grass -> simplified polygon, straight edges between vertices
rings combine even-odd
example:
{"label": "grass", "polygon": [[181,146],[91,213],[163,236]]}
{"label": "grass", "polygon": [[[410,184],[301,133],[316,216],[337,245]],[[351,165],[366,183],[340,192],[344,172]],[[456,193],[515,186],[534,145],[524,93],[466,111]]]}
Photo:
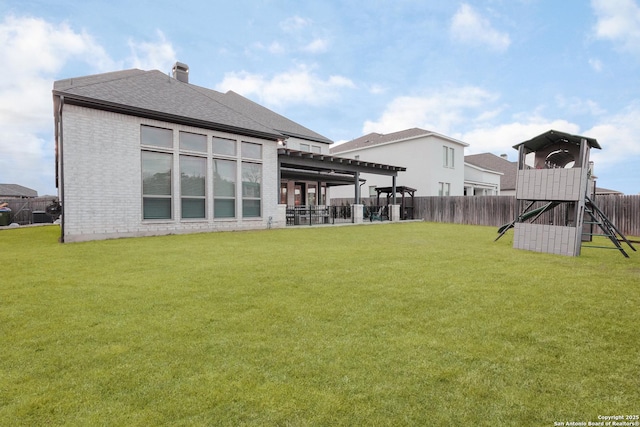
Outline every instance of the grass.
{"label": "grass", "polygon": [[51,226],[0,231],[0,425],[245,425],[310,426],[489,425],[545,426],[568,421],[598,421],[597,416],[640,413],[640,253],[630,251],[630,260],[613,250],[585,249],[579,258],[512,250],[511,232],[495,243],[496,228],[425,223],[405,223],[331,228],[304,228],[173,236],[65,244],[57,243],[59,228]]}

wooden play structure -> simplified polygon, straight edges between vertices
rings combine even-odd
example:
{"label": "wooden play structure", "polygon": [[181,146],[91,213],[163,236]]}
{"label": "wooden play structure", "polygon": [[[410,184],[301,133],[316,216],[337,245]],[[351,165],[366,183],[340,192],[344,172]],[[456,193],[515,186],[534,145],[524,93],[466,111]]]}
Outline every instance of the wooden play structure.
{"label": "wooden play structure", "polygon": [[514,228],[514,248],[542,252],[572,256],[580,256],[582,241],[591,241],[594,235],[606,236],[624,256],[629,257],[620,243],[624,242],[634,251],[634,247],[597,206],[594,201],[594,193],[595,185],[593,181],[589,153],[591,148],[602,149],[597,141],[592,138],[551,130],[513,147],[519,151],[516,190],[517,209],[520,213],[513,221],[500,227],[498,239],[510,228]]}

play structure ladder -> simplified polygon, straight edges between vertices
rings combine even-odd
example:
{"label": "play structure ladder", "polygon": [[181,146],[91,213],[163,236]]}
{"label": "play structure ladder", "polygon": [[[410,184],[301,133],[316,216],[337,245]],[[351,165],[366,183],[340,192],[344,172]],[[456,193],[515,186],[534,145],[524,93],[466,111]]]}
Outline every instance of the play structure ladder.
{"label": "play structure ladder", "polygon": [[[629,257],[620,243],[622,241],[626,243],[633,251],[637,251],[631,243],[615,226],[590,198],[586,195],[585,206],[585,212],[591,217],[591,221],[585,221],[584,224],[593,224],[599,226],[603,233],[603,234],[582,233],[584,234],[595,235],[600,235],[608,237],[619,251],[626,257]],[[609,248],[611,247],[595,246],[587,246],[590,247]]]}

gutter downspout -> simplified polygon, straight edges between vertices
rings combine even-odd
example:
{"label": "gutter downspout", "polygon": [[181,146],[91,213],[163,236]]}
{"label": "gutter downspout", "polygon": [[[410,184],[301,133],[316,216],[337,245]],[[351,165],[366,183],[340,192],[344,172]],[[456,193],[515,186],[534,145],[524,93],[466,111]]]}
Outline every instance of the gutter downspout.
{"label": "gutter downspout", "polygon": [[63,140],[63,128],[62,117],[64,101],[64,96],[60,94],[59,98],[60,100],[58,112],[58,125],[59,129],[57,137],[58,141],[59,173],[59,186],[58,190],[60,203],[62,207],[61,222],[60,226],[61,230],[60,242],[64,244],[65,216],[65,206],[64,199],[65,195],[64,186],[64,173]]}

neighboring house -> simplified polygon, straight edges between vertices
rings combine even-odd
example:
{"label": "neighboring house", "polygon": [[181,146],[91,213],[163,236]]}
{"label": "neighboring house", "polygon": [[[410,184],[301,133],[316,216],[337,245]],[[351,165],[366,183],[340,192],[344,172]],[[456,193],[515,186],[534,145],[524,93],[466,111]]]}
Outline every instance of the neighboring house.
{"label": "neighboring house", "polygon": [[[514,161],[509,161],[506,154],[499,156],[489,153],[483,153],[481,154],[469,155],[465,156],[465,164],[500,172],[502,174],[500,178],[500,195],[515,196],[516,192],[516,181],[518,164]],[[596,195],[623,195],[620,191],[606,189],[596,187]],[[466,185],[467,173],[465,173],[465,191],[467,190]],[[593,163],[590,167],[593,168]]]}
{"label": "neighboring house", "polygon": [[488,169],[483,168],[469,163],[465,161],[464,168],[464,196],[476,196],[501,195],[501,188],[500,183],[503,173]]}
{"label": "neighboring house", "polygon": [[38,195],[37,191],[20,185],[14,184],[0,184],[0,198],[28,198],[37,197]]}
{"label": "neighboring house", "polygon": [[495,171],[501,173],[500,182],[499,195],[507,195],[514,196],[516,190],[517,162],[513,162],[509,161],[506,154],[500,156],[490,153],[481,153],[483,154],[468,155],[464,157],[465,163],[482,169]]}
{"label": "neighboring house", "polygon": [[222,93],[189,83],[189,67],[176,62],[171,77],[157,70],[147,71],[135,69],[56,81],[53,90],[56,155],[56,184],[62,206],[61,240],[65,242],[111,238],[226,230],[237,230],[285,226],[288,203],[322,204],[329,187],[337,185],[355,187],[360,173],[371,172],[393,178],[405,168],[343,159],[328,154],[331,140],[233,92]]}
{"label": "neighboring house", "polygon": [[[415,196],[460,196],[464,194],[464,148],[469,145],[464,142],[420,128],[413,128],[388,134],[372,133],[331,148],[330,153],[362,161],[379,162],[388,162],[402,165],[407,168],[398,178],[398,185],[415,189]],[[375,187],[388,187],[388,183],[376,175],[362,174],[361,178],[367,181],[363,185],[363,196],[376,196]],[[331,198],[353,197],[353,189],[337,188],[331,190]]]}
{"label": "neighboring house", "polygon": [[612,195],[619,196],[624,195],[624,193],[614,190],[604,188],[596,187],[595,192],[596,196],[601,195]]}

